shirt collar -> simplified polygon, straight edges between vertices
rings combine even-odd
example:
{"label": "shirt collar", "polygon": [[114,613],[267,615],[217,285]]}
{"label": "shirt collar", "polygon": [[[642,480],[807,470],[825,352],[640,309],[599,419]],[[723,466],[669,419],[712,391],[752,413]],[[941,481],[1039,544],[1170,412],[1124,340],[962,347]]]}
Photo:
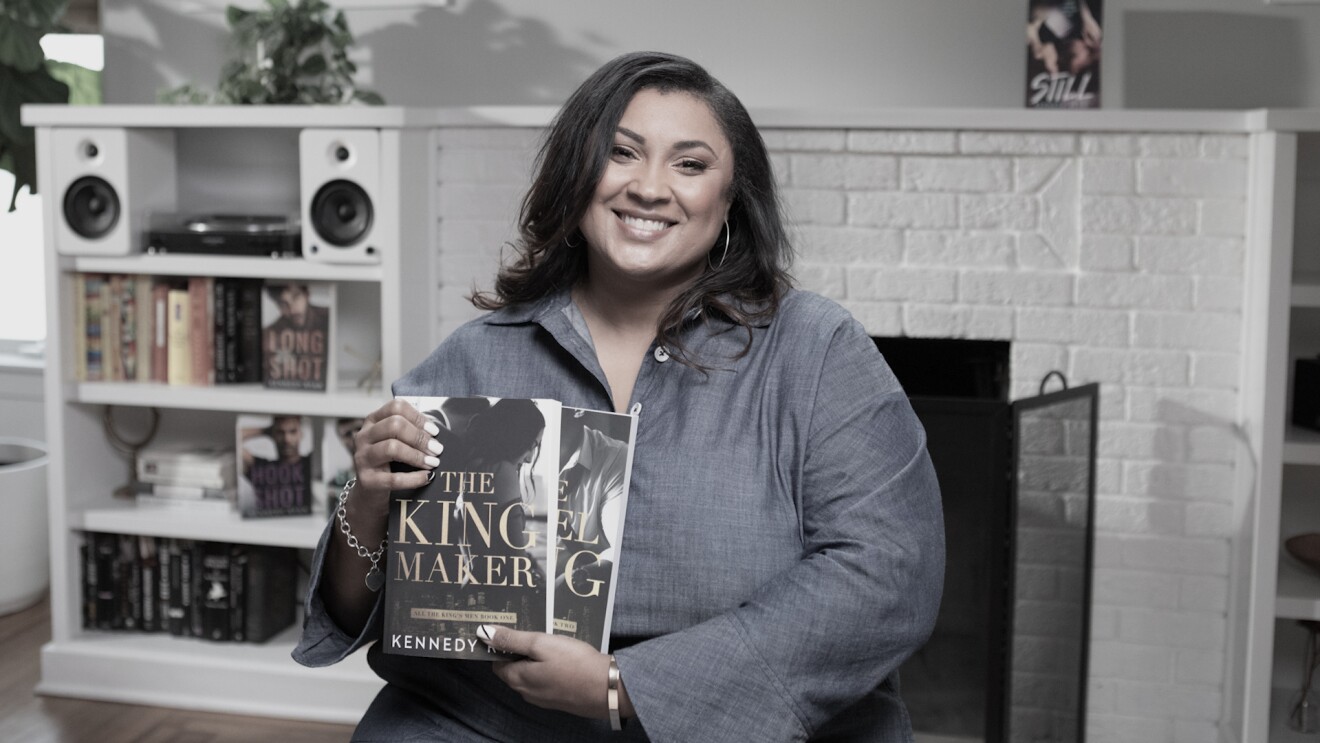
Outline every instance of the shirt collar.
{"label": "shirt collar", "polygon": [[[562,309],[571,299],[570,291],[566,287],[533,302],[510,305],[488,314],[484,319],[485,323],[491,325],[517,325],[540,321],[548,314]],[[752,312],[765,306],[764,302],[757,303],[740,300],[725,293],[721,298],[732,305],[741,309],[745,312]],[[722,324],[733,325],[733,321],[722,312],[710,311],[711,319]],[[705,312],[702,308],[696,308],[687,316],[687,322],[691,323],[700,319]],[[762,316],[752,322],[752,327],[765,327],[769,325],[770,317]]]}

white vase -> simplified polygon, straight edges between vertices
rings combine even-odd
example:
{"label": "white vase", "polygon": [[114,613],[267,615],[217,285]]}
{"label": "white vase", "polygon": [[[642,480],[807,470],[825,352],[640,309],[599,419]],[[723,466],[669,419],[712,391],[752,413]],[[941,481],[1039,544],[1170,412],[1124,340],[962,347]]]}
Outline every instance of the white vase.
{"label": "white vase", "polygon": [[0,437],[0,524],[0,615],[12,613],[32,606],[41,598],[49,583],[47,472],[48,457],[45,445],[35,440],[13,437]]}

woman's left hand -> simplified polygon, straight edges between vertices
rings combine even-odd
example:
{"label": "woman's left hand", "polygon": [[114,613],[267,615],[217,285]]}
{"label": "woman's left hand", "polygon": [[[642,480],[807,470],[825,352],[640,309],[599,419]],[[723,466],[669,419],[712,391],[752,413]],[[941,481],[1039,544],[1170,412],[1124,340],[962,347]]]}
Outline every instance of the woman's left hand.
{"label": "woman's left hand", "polygon": [[531,704],[544,708],[564,711],[587,718],[604,719],[608,717],[607,700],[607,684],[609,657],[586,643],[574,638],[498,627],[486,644],[499,651],[525,656],[523,660],[493,662],[493,671],[499,678]]}

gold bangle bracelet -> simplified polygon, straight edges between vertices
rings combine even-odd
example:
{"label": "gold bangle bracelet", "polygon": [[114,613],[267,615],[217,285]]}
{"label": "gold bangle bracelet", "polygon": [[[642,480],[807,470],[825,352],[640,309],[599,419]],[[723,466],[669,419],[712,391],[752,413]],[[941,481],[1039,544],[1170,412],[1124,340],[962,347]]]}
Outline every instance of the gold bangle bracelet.
{"label": "gold bangle bracelet", "polygon": [[610,654],[607,681],[607,702],[611,728],[614,731],[621,731],[623,727],[619,709],[619,691],[620,673],[614,656]]}

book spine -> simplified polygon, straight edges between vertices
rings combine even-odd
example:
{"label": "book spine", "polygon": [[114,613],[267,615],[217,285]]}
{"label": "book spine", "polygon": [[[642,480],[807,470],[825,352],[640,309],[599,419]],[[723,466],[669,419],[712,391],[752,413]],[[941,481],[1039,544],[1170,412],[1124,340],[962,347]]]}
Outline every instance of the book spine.
{"label": "book spine", "polygon": [[84,533],[83,542],[80,548],[80,554],[82,558],[83,616],[83,629],[95,629],[97,625],[97,565],[94,534]]}
{"label": "book spine", "polygon": [[230,371],[231,362],[229,358],[225,330],[225,320],[228,304],[227,290],[232,280],[216,277],[213,284],[213,301],[211,309],[211,333],[214,380],[215,384],[231,384]]}
{"label": "book spine", "polygon": [[[177,543],[178,550],[177,559],[179,566],[179,581],[177,586],[178,610],[178,634],[182,636],[193,636],[192,614],[195,579],[193,574],[194,568],[194,547],[193,540],[179,539]],[[174,628],[172,615],[172,633]]]}
{"label": "book spine", "polygon": [[192,356],[189,339],[190,325],[190,313],[189,294],[187,290],[172,289],[168,290],[168,354],[167,367],[169,385],[186,385],[192,383]]}
{"label": "book spine", "polygon": [[115,566],[117,576],[116,585],[116,598],[119,606],[122,629],[134,630],[140,628],[141,612],[140,600],[141,594],[141,575],[138,557],[137,538],[131,535],[118,535],[116,540],[118,547]]}
{"label": "book spine", "polygon": [[116,600],[115,561],[117,550],[115,535],[99,533],[93,535],[93,545],[95,556],[96,619],[95,628],[103,630],[114,629],[117,625],[118,606]]}
{"label": "book spine", "polygon": [[136,275],[133,280],[135,323],[134,337],[135,337],[134,381],[146,381],[152,377],[154,310],[152,298],[152,277],[144,275]]}
{"label": "book spine", "polygon": [[118,283],[116,291],[118,298],[118,347],[117,368],[118,378],[123,381],[136,381],[137,373],[138,338],[137,333],[137,308],[134,277],[130,275],[118,276]]}
{"label": "book spine", "polygon": [[169,322],[170,312],[169,285],[163,282],[158,281],[152,284],[151,291],[152,321],[150,379],[154,382],[169,383],[168,367],[169,353]]}
{"label": "book spine", "polygon": [[217,542],[205,542],[201,548],[201,563],[202,567],[200,595],[200,602],[202,610],[202,636],[213,641],[232,641],[232,634],[230,626],[231,568],[230,545]]}
{"label": "book spine", "polygon": [[260,383],[262,379],[262,339],[261,302],[262,284],[260,280],[243,280],[237,286],[234,307],[238,338],[237,341],[238,377],[237,381],[244,383]]}
{"label": "book spine", "polygon": [[191,574],[185,574],[184,555],[183,545],[179,539],[171,538],[169,542],[169,562],[170,560],[168,599],[168,629],[170,634],[176,636],[186,636],[186,608],[184,602],[185,593],[184,589]]}
{"label": "book spine", "polygon": [[172,554],[170,548],[171,539],[163,537],[155,537],[158,564],[155,594],[157,623],[157,631],[170,632],[171,588]]}
{"label": "book spine", "polygon": [[73,325],[71,332],[73,344],[72,356],[75,381],[82,382],[87,380],[87,328],[86,289],[87,276],[82,273],[74,274],[72,295],[74,304],[72,319]]}
{"label": "book spine", "polygon": [[247,609],[245,616],[246,635],[249,642],[264,642],[293,623],[295,616],[297,565],[294,549],[262,546],[250,547],[245,593]]}
{"label": "book spine", "polygon": [[230,627],[232,639],[237,642],[246,641],[246,592],[248,556],[249,547],[241,545],[234,545],[231,555],[230,600]]}
{"label": "book spine", "polygon": [[214,279],[208,277],[194,277],[189,279],[187,292],[189,299],[191,384],[198,386],[208,386],[214,383],[214,352],[213,343],[214,329],[211,317],[212,311]]}
{"label": "book spine", "polygon": [[190,635],[194,637],[205,637],[204,626],[204,597],[206,584],[204,578],[202,561],[205,542],[190,539],[191,567],[191,603],[189,615],[190,627]]}
{"label": "book spine", "polygon": [[104,318],[102,324],[102,350],[103,378],[107,381],[124,381],[124,372],[122,361],[122,329],[123,275],[109,275],[104,285]]}
{"label": "book spine", "polygon": [[156,632],[160,629],[155,596],[157,592],[159,564],[155,538],[150,536],[137,537],[140,568],[140,584],[138,594],[141,620],[140,629],[146,632]]}
{"label": "book spine", "polygon": [[103,357],[103,323],[105,312],[104,277],[99,275],[85,275],[84,292],[85,346],[85,363],[86,371],[85,380],[90,381],[100,381],[104,378]]}

